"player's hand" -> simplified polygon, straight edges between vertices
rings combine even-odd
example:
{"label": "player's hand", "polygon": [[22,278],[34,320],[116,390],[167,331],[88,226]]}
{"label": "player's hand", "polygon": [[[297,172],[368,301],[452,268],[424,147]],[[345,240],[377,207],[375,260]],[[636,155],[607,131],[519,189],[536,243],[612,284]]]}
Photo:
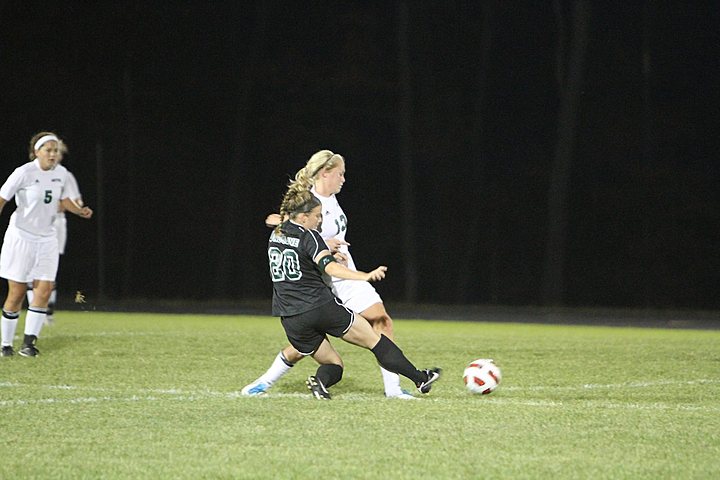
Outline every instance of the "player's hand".
{"label": "player's hand", "polygon": [[77,215],[81,217],[87,219],[91,218],[93,214],[93,210],[86,206],[84,206]]}
{"label": "player's hand", "polygon": [[269,215],[266,218],[265,223],[267,227],[274,228],[282,223],[282,217],[278,214],[274,213]]}
{"label": "player's hand", "polygon": [[336,253],[341,245],[345,245],[349,246],[351,245],[347,242],[334,237],[330,239],[326,240],[326,244],[330,249],[332,253]]}
{"label": "player's hand", "polygon": [[387,267],[385,266],[380,266],[368,273],[368,277],[367,281],[379,281],[385,278],[386,270],[387,272]]}
{"label": "player's hand", "polygon": [[346,255],[340,252],[337,252],[333,254],[333,255],[336,261],[344,266],[348,267],[348,260]]}

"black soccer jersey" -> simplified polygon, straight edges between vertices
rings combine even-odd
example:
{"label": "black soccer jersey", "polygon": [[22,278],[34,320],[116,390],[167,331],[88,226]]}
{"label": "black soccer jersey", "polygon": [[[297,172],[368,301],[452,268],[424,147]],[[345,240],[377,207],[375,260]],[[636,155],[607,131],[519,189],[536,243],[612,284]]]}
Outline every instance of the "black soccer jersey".
{"label": "black soccer jersey", "polygon": [[270,273],[273,285],[272,315],[277,316],[288,316],[303,313],[333,300],[334,296],[328,286],[324,281],[317,265],[313,259],[323,250],[329,249],[318,231],[305,229],[301,226],[290,221],[285,221],[281,227],[283,234],[277,235],[274,230],[270,237],[268,245],[268,254]]}

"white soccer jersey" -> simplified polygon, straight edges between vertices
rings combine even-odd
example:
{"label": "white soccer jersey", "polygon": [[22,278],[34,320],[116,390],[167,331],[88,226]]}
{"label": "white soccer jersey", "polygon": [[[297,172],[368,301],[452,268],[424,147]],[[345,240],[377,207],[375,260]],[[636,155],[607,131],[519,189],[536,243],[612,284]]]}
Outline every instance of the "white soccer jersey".
{"label": "white soccer jersey", "polygon": [[42,170],[38,158],[17,168],[9,177],[0,189],[0,197],[8,201],[14,197],[17,207],[10,219],[10,224],[22,231],[38,237],[47,237],[56,235],[53,221],[58,211],[59,201],[69,196],[67,189],[68,172],[61,164],[50,170]]}
{"label": "white soccer jersey", "polygon": [[[317,193],[314,187],[310,191],[322,202],[322,216],[321,235],[324,240],[335,238],[345,241],[345,237],[347,230],[348,221],[334,194],[329,197],[325,197]],[[354,270],[357,270],[347,245],[341,245],[338,250],[347,256],[348,262],[348,267]],[[333,281],[341,280],[333,277]]]}
{"label": "white soccer jersey", "polygon": [[[343,303],[346,307],[356,312],[362,312],[374,304],[383,302],[379,295],[371,284],[364,281],[343,279],[331,276],[331,287],[333,292]],[[347,230],[348,221],[334,194],[329,197],[320,196],[313,187],[310,191],[321,201],[323,218],[320,232],[323,239],[327,240],[335,237],[344,241]],[[341,245],[338,250],[347,256],[348,263],[348,269],[357,270],[347,245]]]}
{"label": "white soccer jersey", "polygon": [[68,197],[74,200],[81,198],[81,195],[78,183],[74,175],[70,171],[66,171],[66,180],[65,189],[67,193],[67,197]]}

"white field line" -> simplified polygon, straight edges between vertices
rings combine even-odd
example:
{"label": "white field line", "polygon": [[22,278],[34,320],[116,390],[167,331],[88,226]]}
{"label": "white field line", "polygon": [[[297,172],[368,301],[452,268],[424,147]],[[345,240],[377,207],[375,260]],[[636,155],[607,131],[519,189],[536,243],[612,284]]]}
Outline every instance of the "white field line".
{"label": "white field line", "polygon": [[[101,331],[99,332],[92,332],[88,333],[84,332],[76,333],[59,333],[52,336],[54,339],[63,338],[73,338],[96,337],[114,337],[119,336],[126,337],[136,337],[153,336],[157,334],[153,332],[121,331],[109,331],[105,332]],[[23,339],[23,335],[17,334],[13,337],[15,341],[19,341]],[[172,333],[163,332],[163,336],[172,335]]]}
{"label": "white field line", "polygon": [[[238,392],[221,392],[209,390],[186,390],[177,388],[165,389],[143,389],[132,391],[127,389],[85,386],[61,385],[36,385],[7,382],[0,382],[0,392],[4,389],[13,389],[36,388],[52,390],[75,391],[85,395],[73,398],[18,399],[0,400],[0,408],[6,408],[50,404],[87,404],[107,402],[201,401],[211,399],[235,400],[244,397]],[[606,385],[592,384],[562,387],[504,387],[503,390],[513,391],[560,390],[584,391],[592,389],[650,388],[655,386],[718,384],[720,380],[708,379],[685,381],[632,382]],[[639,403],[628,403],[598,400],[583,400],[580,405],[600,408],[630,410],[720,412],[720,406],[703,406],[691,404],[672,404],[656,402],[647,404]],[[546,408],[566,408],[577,407],[577,402],[568,402],[548,400],[527,400],[502,396],[483,396],[481,401],[497,405],[513,405]],[[377,401],[383,399],[376,394],[345,393],[337,396],[338,399],[354,401]],[[294,398],[314,400],[309,393],[273,393],[252,399]],[[440,396],[425,397],[422,401],[443,402],[448,400]]]}

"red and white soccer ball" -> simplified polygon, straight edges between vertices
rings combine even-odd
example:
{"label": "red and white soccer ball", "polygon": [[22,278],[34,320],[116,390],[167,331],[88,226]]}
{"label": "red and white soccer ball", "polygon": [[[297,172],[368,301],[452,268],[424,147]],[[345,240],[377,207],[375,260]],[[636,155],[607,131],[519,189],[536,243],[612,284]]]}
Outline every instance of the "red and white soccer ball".
{"label": "red and white soccer ball", "polygon": [[484,395],[492,392],[497,388],[501,381],[501,372],[499,368],[492,359],[476,359],[469,364],[465,369],[463,375],[463,379],[466,387],[471,393]]}

